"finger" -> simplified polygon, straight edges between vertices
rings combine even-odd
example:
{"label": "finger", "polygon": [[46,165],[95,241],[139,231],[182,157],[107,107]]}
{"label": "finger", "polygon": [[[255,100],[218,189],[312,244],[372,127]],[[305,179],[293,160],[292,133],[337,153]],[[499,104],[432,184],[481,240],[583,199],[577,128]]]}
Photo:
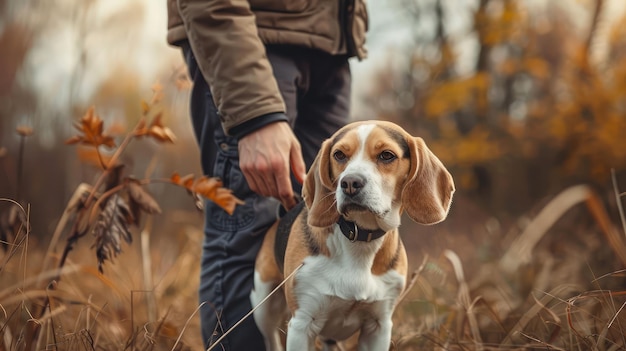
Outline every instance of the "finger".
{"label": "finger", "polygon": [[262,190],[262,188],[258,183],[256,179],[252,173],[242,170],[242,172],[251,191],[255,192],[256,193],[261,194]]}
{"label": "finger", "polygon": [[277,191],[278,197],[281,202],[286,209],[289,209],[296,205],[295,201],[290,177],[289,172],[289,166],[286,161],[282,166],[275,170],[275,184]]}
{"label": "finger", "polygon": [[[271,196],[272,194],[270,188],[264,178],[268,172],[267,170],[268,166],[264,166],[263,164],[259,163],[255,163],[251,164],[244,163],[240,164],[241,170],[251,190],[256,193],[265,196]],[[258,162],[261,160],[256,160]]]}
{"label": "finger", "polygon": [[274,179],[273,178],[273,174],[269,173],[262,173],[264,174],[259,173],[256,179],[258,185],[259,185],[260,189],[258,193],[263,196],[270,197],[276,197],[277,192]]}

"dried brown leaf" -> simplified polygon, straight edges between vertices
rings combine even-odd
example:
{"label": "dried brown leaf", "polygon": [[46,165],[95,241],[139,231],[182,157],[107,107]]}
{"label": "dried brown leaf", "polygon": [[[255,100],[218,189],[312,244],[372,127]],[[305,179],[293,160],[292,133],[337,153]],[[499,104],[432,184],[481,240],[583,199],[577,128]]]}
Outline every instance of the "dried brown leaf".
{"label": "dried brown leaf", "polygon": [[162,124],[162,113],[158,113],[154,118],[149,126],[147,135],[161,142],[168,142],[173,143],[176,139],[176,138],[173,132]]}
{"label": "dried brown leaf", "polygon": [[25,137],[31,136],[33,134],[33,130],[31,127],[25,126],[18,126],[16,129],[17,132],[20,136]]}
{"label": "dried brown leaf", "polygon": [[244,204],[244,202],[233,195],[231,190],[222,187],[223,185],[222,181],[217,178],[210,178],[205,176],[198,179],[193,186],[192,191],[199,194],[212,201],[223,209],[228,213],[232,215],[235,209],[236,205]]}
{"label": "dried brown leaf", "polygon": [[178,173],[175,172],[171,177],[170,179],[173,183],[184,187],[191,191],[195,180],[195,176],[193,174],[189,174],[185,176],[181,177]]}
{"label": "dried brown leaf", "polygon": [[175,184],[177,185],[181,185],[180,180],[181,180],[181,176],[176,172],[174,172],[170,178],[170,181]]}
{"label": "dried brown leaf", "polygon": [[181,178],[181,185],[182,185],[187,188],[191,191],[194,183],[195,182],[195,178],[193,174],[190,174]]}
{"label": "dried brown leaf", "polygon": [[217,178],[211,178],[206,176],[198,179],[193,186],[191,190],[194,192],[199,194],[205,197],[210,199],[215,197],[217,193],[217,190],[223,186],[223,184],[221,180]]}
{"label": "dried brown leaf", "polygon": [[128,191],[131,202],[136,202],[144,212],[151,214],[161,213],[161,209],[157,202],[142,186],[137,180],[131,179],[127,184]]}
{"label": "dried brown leaf", "polygon": [[76,135],[65,140],[65,144],[69,145],[74,144],[76,144],[82,141],[84,139],[80,136]]}
{"label": "dried brown leaf", "polygon": [[135,226],[139,226],[141,221],[142,215],[142,211],[141,207],[137,202],[132,200],[130,197],[128,203],[130,212],[132,216],[132,220],[130,224],[134,224]]}
{"label": "dried brown leaf", "polygon": [[[200,195],[207,199],[211,200],[227,212],[232,215],[235,209],[236,205],[244,204],[244,202],[233,195],[231,190],[223,187],[223,183],[219,178],[203,176],[195,180],[193,174],[182,177],[177,173],[174,173],[170,179],[173,183],[185,188],[195,197],[196,194]],[[200,207],[196,198],[196,204],[200,209]]]}
{"label": "dried brown leaf", "polygon": [[123,172],[125,165],[123,164],[115,164],[109,171],[107,177],[105,181],[105,191],[107,191],[121,184],[123,179]]}
{"label": "dried brown leaf", "polygon": [[176,138],[172,131],[169,128],[151,127],[148,135],[161,142],[168,142],[172,143],[174,142]]}
{"label": "dried brown leaf", "polygon": [[148,130],[146,122],[144,118],[141,118],[136,127],[134,133],[135,136],[140,137],[145,136],[148,134]]}
{"label": "dried brown leaf", "polygon": [[141,106],[143,116],[148,114],[150,110],[150,106],[145,100],[141,100]]}
{"label": "dried brown leaf", "polygon": [[104,209],[99,215],[93,233],[96,239],[92,248],[96,248],[96,254],[98,261],[98,268],[101,273],[103,272],[103,266],[106,260],[111,260],[122,252],[121,245],[123,241],[130,244],[132,241],[132,236],[129,229],[134,220],[128,204],[120,195],[116,193],[109,198],[104,205]]}
{"label": "dried brown leaf", "polygon": [[80,133],[71,137],[64,142],[67,144],[73,144],[80,143],[97,147],[103,145],[112,149],[116,145],[114,139],[110,136],[104,133],[103,132],[103,122],[97,114],[96,116],[94,107],[92,106],[81,119],[80,121],[74,124],[75,127]]}
{"label": "dried brown leaf", "polygon": [[243,205],[245,202],[239,199],[233,195],[231,189],[222,188],[218,188],[216,192],[214,197],[208,198],[214,202],[223,209],[229,214],[232,215],[237,205]]}
{"label": "dried brown leaf", "polygon": [[176,138],[175,134],[167,127],[163,126],[162,121],[162,113],[158,113],[151,122],[149,126],[146,126],[144,121],[142,120],[135,131],[135,135],[139,137],[144,136],[150,137],[160,142],[168,142],[172,143],[175,142]]}

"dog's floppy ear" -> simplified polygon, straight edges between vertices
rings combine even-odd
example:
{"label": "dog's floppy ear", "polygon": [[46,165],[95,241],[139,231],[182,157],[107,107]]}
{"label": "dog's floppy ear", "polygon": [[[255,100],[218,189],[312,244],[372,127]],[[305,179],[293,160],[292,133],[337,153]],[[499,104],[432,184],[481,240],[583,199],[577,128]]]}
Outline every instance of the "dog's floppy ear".
{"label": "dog's floppy ear", "polygon": [[452,177],[442,163],[428,148],[422,138],[416,137],[409,137],[408,140],[410,152],[411,166],[402,194],[402,203],[410,218],[418,223],[427,225],[437,223],[443,221],[447,216],[455,188]]}
{"label": "dog's floppy ear", "polygon": [[339,216],[336,207],[333,184],[330,175],[330,154],[331,140],[326,140],[323,144],[308,172],[303,187],[302,194],[308,210],[308,225],[318,227],[327,227],[337,222]]}

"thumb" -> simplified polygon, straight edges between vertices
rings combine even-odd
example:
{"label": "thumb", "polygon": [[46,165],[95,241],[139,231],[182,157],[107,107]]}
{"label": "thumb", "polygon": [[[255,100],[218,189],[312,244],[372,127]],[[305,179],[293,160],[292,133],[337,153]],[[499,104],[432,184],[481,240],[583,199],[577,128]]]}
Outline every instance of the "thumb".
{"label": "thumb", "polygon": [[304,180],[306,173],[306,167],[303,158],[301,149],[299,143],[295,142],[291,145],[290,156],[290,163],[291,169],[298,183],[302,184]]}

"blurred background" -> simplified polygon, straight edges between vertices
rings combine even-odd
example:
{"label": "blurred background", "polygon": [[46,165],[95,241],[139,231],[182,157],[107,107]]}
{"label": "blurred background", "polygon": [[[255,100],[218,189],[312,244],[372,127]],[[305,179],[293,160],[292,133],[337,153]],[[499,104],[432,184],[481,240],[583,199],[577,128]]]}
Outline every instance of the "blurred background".
{"label": "blurred background", "polygon": [[[469,277],[490,271],[485,266],[502,258],[538,214],[556,195],[574,185],[588,185],[587,206],[564,205],[565,210],[555,212],[549,234],[532,243],[534,263],[518,276],[513,288],[522,302],[537,285],[537,276],[544,273],[541,289],[547,291],[564,282],[590,286],[595,277],[625,268],[618,252],[625,248],[621,228],[618,239],[609,239],[607,224],[597,213],[606,214],[611,228],[620,228],[618,199],[626,187],[626,3],[622,0],[371,0],[368,5],[371,20],[368,38],[369,59],[351,62],[354,76],[353,119],[382,119],[396,122],[415,135],[422,136],[453,174],[458,188],[448,221],[428,229],[405,222],[403,232],[413,266],[418,267],[423,257],[440,258],[447,249],[459,255]],[[178,138],[172,146],[149,141],[134,142],[122,157],[127,172],[137,177],[168,177],[174,172],[199,174],[199,156],[188,118],[189,83],[180,51],[166,44],[166,2],[147,0],[0,0],[0,197],[12,199],[30,207],[30,241],[45,248],[72,193],[81,182],[93,183],[100,172],[88,150],[63,144],[75,131],[73,125],[93,105],[108,133],[120,139],[142,116],[142,101],[149,100],[155,89],[164,93],[158,107],[165,123]],[[184,190],[158,183],[147,187],[164,210],[149,221],[157,258],[178,251],[179,236],[190,237],[199,245],[202,217]],[[422,283],[419,292],[434,291],[433,284]],[[431,274],[446,271],[441,261]],[[511,304],[505,310],[513,311],[524,303]],[[9,208],[9,203],[0,203],[0,214]],[[176,257],[160,261],[163,269]],[[623,287],[623,278],[608,284]],[[95,265],[95,257],[82,262]],[[476,289],[485,281],[477,278]]]}

